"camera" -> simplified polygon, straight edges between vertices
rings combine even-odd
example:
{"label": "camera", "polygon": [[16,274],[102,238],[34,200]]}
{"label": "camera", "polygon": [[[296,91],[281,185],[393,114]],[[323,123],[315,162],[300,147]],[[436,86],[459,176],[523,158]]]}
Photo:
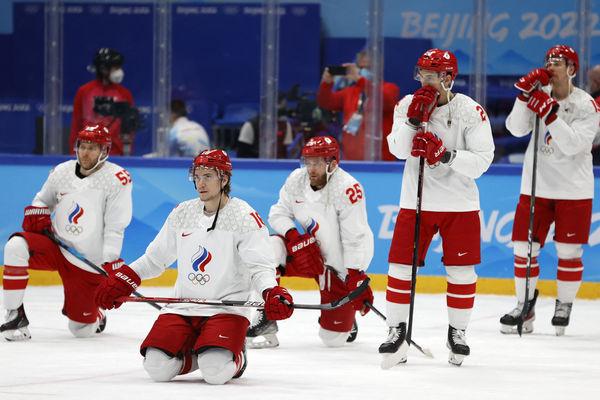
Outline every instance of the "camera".
{"label": "camera", "polygon": [[328,72],[332,75],[345,75],[347,74],[347,70],[345,66],[341,65],[331,65],[327,67]]}
{"label": "camera", "polygon": [[121,119],[121,132],[125,134],[132,133],[142,127],[142,123],[139,111],[137,108],[133,107],[126,101],[116,101],[111,97],[97,96],[94,100],[94,104],[93,111],[98,114],[105,116],[110,116]]}

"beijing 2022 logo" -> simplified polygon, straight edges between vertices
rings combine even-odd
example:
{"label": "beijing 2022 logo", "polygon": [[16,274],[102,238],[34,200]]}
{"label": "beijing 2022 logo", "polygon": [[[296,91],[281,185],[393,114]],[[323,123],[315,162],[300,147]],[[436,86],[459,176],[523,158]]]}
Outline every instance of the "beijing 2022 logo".
{"label": "beijing 2022 logo", "polygon": [[204,271],[207,265],[212,259],[212,254],[207,250],[200,245],[198,251],[193,255],[191,259],[192,267],[195,272],[188,273],[188,279],[195,285],[204,285],[210,281],[210,275]]}
{"label": "beijing 2022 logo", "polygon": [[84,209],[77,203],[73,201],[68,217],[68,224],[65,225],[65,231],[70,234],[76,236],[80,235],[83,231],[83,227],[78,225],[80,219],[84,214]]}

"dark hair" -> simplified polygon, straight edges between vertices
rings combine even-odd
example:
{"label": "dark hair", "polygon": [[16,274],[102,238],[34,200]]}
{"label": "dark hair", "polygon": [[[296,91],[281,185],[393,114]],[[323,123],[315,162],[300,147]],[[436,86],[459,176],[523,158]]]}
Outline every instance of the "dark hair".
{"label": "dark hair", "polygon": [[229,196],[231,191],[231,179],[232,175],[228,173],[224,172],[220,172],[223,176],[227,176],[228,177],[228,181],[226,185],[223,187],[222,191],[225,195]]}
{"label": "dark hair", "polygon": [[173,100],[172,100],[170,105],[171,111],[171,113],[179,117],[186,116],[188,115],[185,102],[183,100],[175,99]]}

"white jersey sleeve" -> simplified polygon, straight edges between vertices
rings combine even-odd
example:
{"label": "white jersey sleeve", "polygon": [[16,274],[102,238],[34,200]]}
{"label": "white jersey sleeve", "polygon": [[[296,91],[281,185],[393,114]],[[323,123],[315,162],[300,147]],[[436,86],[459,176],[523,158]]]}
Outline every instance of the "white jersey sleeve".
{"label": "white jersey sleeve", "polygon": [[410,156],[412,147],[412,140],[417,129],[411,125],[407,123],[407,111],[413,96],[414,95],[407,95],[397,104],[394,110],[393,125],[391,132],[387,137],[388,145],[390,152],[400,160],[405,160]]}
{"label": "white jersey sleeve", "polygon": [[53,211],[57,203],[57,196],[56,185],[52,181],[52,175],[54,167],[50,172],[48,177],[39,192],[35,196],[32,202],[32,205],[38,207],[49,207],[50,210]]}
{"label": "white jersey sleeve", "polygon": [[463,133],[465,148],[463,149],[456,148],[456,156],[451,164],[449,164],[451,169],[469,178],[476,179],[486,172],[493,160],[495,147],[491,131],[491,127],[487,116],[481,107],[479,105],[463,111],[466,113],[470,112],[472,114],[469,119],[472,123],[466,124]]}
{"label": "white jersey sleeve", "polygon": [[[104,230],[103,253],[103,258],[105,262],[110,262],[120,257],[124,236],[124,232],[126,228],[130,223],[132,218],[132,184],[130,179],[125,179],[119,184],[115,184],[116,188],[113,192],[109,194],[106,200],[106,206],[104,214]],[[126,175],[122,175],[124,179]]]}
{"label": "white jersey sleeve", "polygon": [[279,198],[276,204],[272,205],[269,212],[268,221],[270,225],[278,234],[283,235],[289,230],[295,227],[294,219],[293,202],[295,201],[294,194],[298,191],[296,182],[298,174],[304,173],[300,168],[292,172],[280,190],[279,194]]}
{"label": "white jersey sleeve", "polygon": [[148,246],[144,254],[129,266],[139,275],[141,279],[149,279],[161,275],[170,265],[174,263],[177,258],[176,231],[172,227],[172,216],[176,209],[169,214],[169,216],[152,242]]}
{"label": "white jersey sleeve", "polygon": [[527,102],[522,100],[517,97],[511,111],[505,121],[505,126],[512,135],[516,137],[521,137],[525,136],[531,132],[533,128],[533,113],[527,107]]}

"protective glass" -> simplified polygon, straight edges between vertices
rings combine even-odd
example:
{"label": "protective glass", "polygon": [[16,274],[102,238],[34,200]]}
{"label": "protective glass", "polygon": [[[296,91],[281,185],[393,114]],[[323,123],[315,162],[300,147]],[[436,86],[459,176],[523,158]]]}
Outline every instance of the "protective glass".
{"label": "protective glass", "polygon": [[422,69],[418,67],[415,67],[414,74],[414,80],[425,83],[432,83],[441,82],[441,81],[445,75],[445,72],[439,72],[428,70]]}
{"label": "protective glass", "polygon": [[302,157],[300,161],[301,161],[301,166],[307,167],[323,167],[329,164],[328,160],[327,162],[323,157]]}
{"label": "protective glass", "polygon": [[202,168],[196,168],[189,177],[198,183],[203,182],[207,183],[215,181],[219,179],[219,174],[215,171],[210,169]]}
{"label": "protective glass", "polygon": [[551,66],[557,67],[560,66],[567,66],[566,59],[562,57],[548,57],[550,58],[546,59],[545,66],[547,68]]}

